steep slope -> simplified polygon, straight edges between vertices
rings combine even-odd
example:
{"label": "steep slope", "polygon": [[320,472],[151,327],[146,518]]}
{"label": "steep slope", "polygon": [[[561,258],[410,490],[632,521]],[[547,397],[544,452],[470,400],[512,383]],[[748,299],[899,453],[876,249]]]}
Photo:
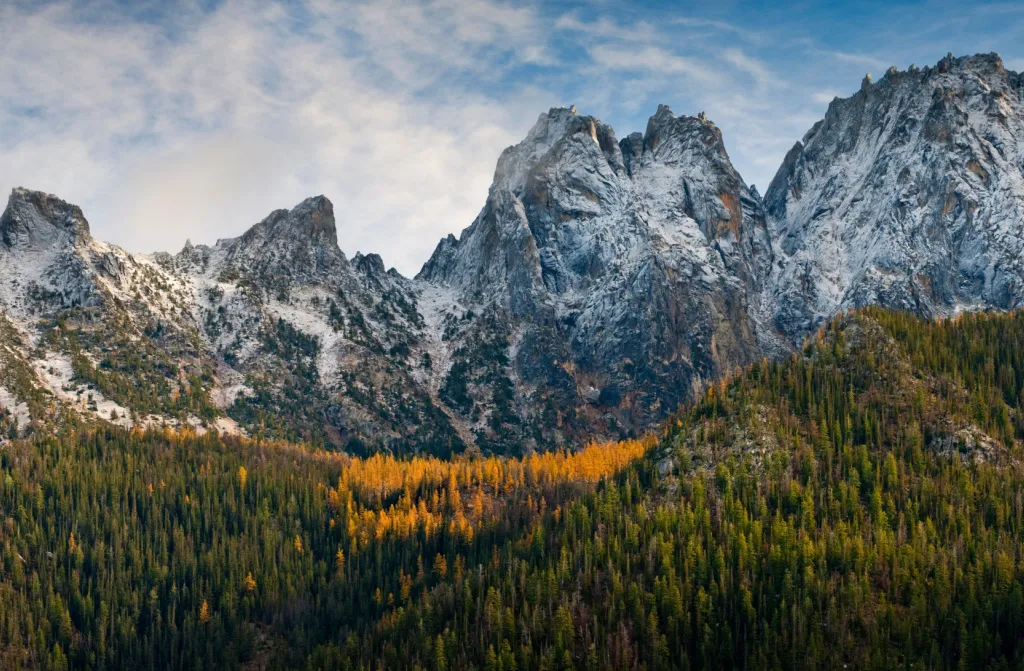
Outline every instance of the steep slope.
{"label": "steep slope", "polygon": [[[569,107],[543,113],[524,141],[501,154],[487,202],[475,222],[457,239],[451,236],[441,242],[417,279],[457,291],[474,306],[478,322],[464,327],[463,342],[477,342],[483,332],[498,338],[509,355],[505,370],[520,406],[547,407],[547,413],[514,426],[500,418],[479,433],[483,441],[533,432],[539,440],[562,440],[549,431],[554,425],[570,436],[582,430],[611,432],[645,426],[674,409],[700,382],[761,355],[748,297],[758,292],[772,262],[763,209],[730,164],[718,129],[704,117],[676,117],[663,105],[650,120],[645,134],[636,133],[619,142],[610,127]],[[487,359],[465,345],[454,370],[472,369]],[[486,395],[467,394],[462,408],[469,417]]]}
{"label": "steep slope", "polygon": [[671,437],[655,455],[661,474],[714,470],[719,463],[748,459],[760,470],[808,445],[820,460],[826,448],[843,452],[863,443],[872,448],[927,452],[977,463],[1019,466],[1024,428],[1024,311],[1007,314],[968,313],[956,319],[930,320],[873,306],[834,317],[788,359],[765,360],[720,383],[678,415],[669,430]]}
{"label": "steep slope", "polygon": [[657,438],[514,458],[354,458],[276,442],[133,433],[103,427],[22,441],[0,450],[0,497],[5,513],[0,561],[0,667],[92,669],[197,666],[228,669],[879,669],[1018,669],[1024,667],[1024,473],[1024,314],[975,314],[938,322],[873,308],[835,319],[794,356],[753,364],[687,405]]}
{"label": "steep slope", "polygon": [[350,262],[338,246],[333,206],[323,195],[305,200],[291,211],[277,210],[237,238],[218,241],[213,247],[188,245],[177,256],[159,255],[158,262],[169,270],[189,278],[193,288],[193,311],[209,349],[218,361],[224,383],[213,392],[218,403],[247,428],[270,427],[272,433],[361,451],[370,446],[405,451],[429,451],[444,455],[464,445],[444,410],[435,403],[423,358],[425,321],[417,309],[417,289],[394,270],[386,272],[380,256],[357,254]]}
{"label": "steep slope", "polygon": [[419,347],[424,325],[409,281],[385,270],[379,257],[358,255],[350,262],[339,249],[332,204],[324,196],[308,199],[290,211],[276,211],[238,238],[220,241],[212,247],[187,245],[179,255],[136,256],[93,239],[81,210],[47,194],[16,188],[0,221],[0,359],[0,405],[14,418],[6,432],[17,435],[32,427],[57,424],[65,410],[84,420],[104,420],[127,426],[166,424],[305,440],[360,451],[369,447],[448,454],[465,446],[445,412],[437,406],[414,348]]}
{"label": "steep slope", "polygon": [[543,113],[524,141],[502,152],[484,208],[462,235],[443,239],[416,279],[405,279],[372,254],[347,258],[340,248],[333,204],[321,195],[272,213],[240,236],[170,254],[135,255],[93,239],[81,209],[46,194],[16,188],[0,221],[0,401],[8,417],[0,432],[13,435],[60,422],[64,414],[132,426],[170,423],[311,442],[354,451],[514,453],[640,433],[738,365],[787,353],[822,323],[847,308],[878,304],[929,316],[1024,305],[1024,79],[991,55],[941,60],[937,67],[889,73],[848,99],[833,101],[826,116],[789,153],[762,201],[731,165],[719,129],[703,115],[677,117],[664,105],[649,119],[646,130],[619,140],[610,126],[568,107]]}
{"label": "steep slope", "polygon": [[781,251],[779,269],[765,300],[780,329],[796,340],[841,309],[871,304],[903,308],[922,315],[948,314],[964,309],[1015,308],[1024,300],[1024,77],[1006,69],[995,54],[960,58],[946,57],[934,67],[897,72],[893,67],[877,84],[866,78],[860,91],[850,98],[833,100],[826,115],[789,153],[764,197],[773,235]]}
{"label": "steep slope", "polygon": [[[59,406],[85,418],[97,418],[125,425],[211,421],[217,413],[203,387],[211,372],[200,350],[190,313],[182,307],[190,290],[187,280],[167,273],[150,261],[93,239],[81,210],[49,194],[15,188],[0,221],[0,308],[7,362],[3,376],[18,378],[4,381],[12,405],[27,403],[30,418],[41,421],[52,419]],[[51,403],[40,403],[40,395],[51,398]]]}

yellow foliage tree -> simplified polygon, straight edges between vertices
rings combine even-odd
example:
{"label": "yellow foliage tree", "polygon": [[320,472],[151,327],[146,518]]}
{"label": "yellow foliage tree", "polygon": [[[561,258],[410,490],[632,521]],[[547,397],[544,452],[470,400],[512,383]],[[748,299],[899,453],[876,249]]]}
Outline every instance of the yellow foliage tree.
{"label": "yellow foliage tree", "polygon": [[446,577],[448,570],[447,561],[445,557],[439,553],[435,556],[434,565],[434,573],[441,577],[442,579]]}

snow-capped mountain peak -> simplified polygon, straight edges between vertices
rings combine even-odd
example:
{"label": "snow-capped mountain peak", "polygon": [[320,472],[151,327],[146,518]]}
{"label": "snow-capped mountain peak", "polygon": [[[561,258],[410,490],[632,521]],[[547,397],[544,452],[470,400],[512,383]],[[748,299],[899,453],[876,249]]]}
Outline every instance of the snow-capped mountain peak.
{"label": "snow-capped mountain peak", "polygon": [[764,198],[775,238],[784,256],[772,290],[778,326],[795,339],[840,310],[873,303],[908,309],[926,315],[940,315],[975,306],[1010,308],[1020,306],[1024,294],[1024,79],[1006,68],[995,53],[959,58],[945,57],[933,67],[890,70],[874,84],[869,80],[850,98],[833,100],[825,116],[790,151]]}

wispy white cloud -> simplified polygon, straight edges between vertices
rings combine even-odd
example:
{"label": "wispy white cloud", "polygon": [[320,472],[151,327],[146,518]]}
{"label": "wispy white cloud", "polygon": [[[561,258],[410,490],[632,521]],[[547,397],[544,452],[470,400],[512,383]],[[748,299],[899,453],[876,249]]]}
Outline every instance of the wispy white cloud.
{"label": "wispy white cloud", "polygon": [[817,104],[828,104],[835,98],[840,96],[840,94],[832,90],[823,90],[814,92],[811,95],[811,100]]}
{"label": "wispy white cloud", "polygon": [[884,61],[871,55],[831,50],[816,50],[816,54],[844,63],[860,66],[878,71],[885,70],[888,66]]}
{"label": "wispy white cloud", "polygon": [[755,43],[759,43],[763,41],[763,36],[757,31],[746,29],[725,21],[688,16],[672,18],[671,23],[678,25],[695,28],[709,28],[719,32],[733,33],[747,42]]}
{"label": "wispy white cloud", "polygon": [[725,61],[739,70],[748,74],[753,77],[759,86],[766,87],[778,87],[786,84],[773,74],[766,64],[760,60],[749,56],[738,48],[729,48],[722,51],[722,56]]}
{"label": "wispy white cloud", "polygon": [[501,72],[501,58],[510,57],[514,63],[550,63],[544,39],[545,30],[536,11],[528,7],[516,7],[489,0],[434,0],[410,2],[406,0],[375,0],[371,2],[345,3],[316,0],[317,15],[344,30],[353,32],[364,50],[363,61],[385,69],[405,85],[421,89],[456,70],[480,76],[494,76]]}
{"label": "wispy white cloud", "polygon": [[637,42],[648,43],[661,39],[661,33],[657,28],[645,21],[641,21],[631,24],[621,23],[603,15],[589,21],[581,19],[579,11],[573,11],[559,16],[554,23],[555,29],[559,31],[578,32],[593,38],[600,38],[622,42]]}
{"label": "wispy white cloud", "polygon": [[714,73],[698,60],[671,53],[658,47],[649,46],[640,49],[602,45],[593,46],[589,51],[590,56],[596,65],[608,71],[646,71],[669,75],[681,74],[699,80],[710,80],[714,78]]}

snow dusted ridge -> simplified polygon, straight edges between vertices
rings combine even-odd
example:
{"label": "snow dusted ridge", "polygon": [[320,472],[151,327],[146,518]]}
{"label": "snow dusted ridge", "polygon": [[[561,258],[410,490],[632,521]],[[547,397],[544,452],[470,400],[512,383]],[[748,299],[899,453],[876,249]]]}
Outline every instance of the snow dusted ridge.
{"label": "snow dusted ridge", "polygon": [[946,315],[964,309],[1020,307],[1024,295],[1024,77],[1006,70],[997,54],[961,58],[945,57],[934,67],[888,72],[876,83],[868,76],[854,97],[833,100],[825,117],[791,150],[764,197],[780,259],[767,299],[780,329],[796,340],[838,311],[871,303],[911,310],[924,315]]}
{"label": "snow dusted ridge", "polygon": [[762,206],[730,164],[719,129],[703,115],[677,117],[664,105],[650,119],[646,132],[618,140],[612,128],[571,108],[556,108],[541,116],[524,141],[502,153],[486,204],[475,222],[457,240],[452,236],[442,241],[418,278],[454,288],[486,316],[485,329],[515,344],[509,375],[523,404],[553,405],[556,411],[547,420],[579,434],[587,430],[612,435],[620,428],[640,429],[675,409],[699,382],[760,355],[756,317],[749,304],[771,268],[773,251]]}
{"label": "snow dusted ridge", "polygon": [[386,269],[377,254],[346,256],[338,247],[334,205],[322,195],[273,213],[237,238],[185,248],[177,254],[134,255],[93,239],[81,210],[47,194],[16,188],[0,221],[0,349],[0,419],[16,415],[18,431],[48,422],[50,399],[82,417],[133,426],[164,423],[305,440],[352,450],[426,451],[444,455],[467,448],[504,453],[569,444],[591,437],[643,430],[731,367],[786,351],[837,311],[874,302],[934,316],[968,309],[1015,308],[1024,300],[1024,78],[1005,69],[997,55],[942,59],[935,67],[888,72],[847,99],[839,99],[788,155],[763,199],[731,166],[719,129],[705,115],[677,116],[661,105],[643,131],[618,139],[611,127],[570,107],[543,113],[523,141],[502,153],[482,212],[460,236],[442,240],[415,280]]}

